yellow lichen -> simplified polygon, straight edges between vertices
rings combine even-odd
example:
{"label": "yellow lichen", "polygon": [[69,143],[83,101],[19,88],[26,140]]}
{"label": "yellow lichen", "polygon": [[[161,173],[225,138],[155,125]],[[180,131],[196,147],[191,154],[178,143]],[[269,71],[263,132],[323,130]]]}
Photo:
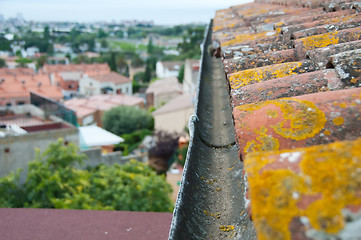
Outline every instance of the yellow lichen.
{"label": "yellow lichen", "polygon": [[332,120],[334,124],[338,126],[338,125],[342,125],[344,122],[344,118],[342,117],[337,117]]}
{"label": "yellow lichen", "polygon": [[347,106],[346,103],[341,103],[340,102],[339,107],[344,108],[348,107]]}
{"label": "yellow lichen", "polygon": [[278,117],[278,115],[277,111],[268,110],[267,113],[268,116],[274,118]]}
{"label": "yellow lichen", "polygon": [[324,134],[329,136],[331,133],[329,130],[325,130],[324,133]]}
{"label": "yellow lichen", "polygon": [[356,84],[357,83],[357,79],[356,78],[352,78],[350,81],[351,83]]}
{"label": "yellow lichen", "polygon": [[258,141],[253,140],[247,143],[244,149],[244,152],[249,153],[249,152],[258,151],[266,151],[275,150],[279,149],[279,143],[277,139],[269,135],[267,135],[267,130],[263,125],[258,132],[258,130],[255,131],[255,133],[259,135],[256,139]]}
{"label": "yellow lichen", "polygon": [[205,215],[208,215],[207,211],[205,209],[204,211]]}
{"label": "yellow lichen", "polygon": [[225,232],[229,232],[234,230],[234,226],[233,225],[229,225],[223,226],[224,225],[220,226],[220,230]]}
{"label": "yellow lichen", "polygon": [[284,22],[279,22],[274,24],[274,28],[278,28],[284,25]]}
{"label": "yellow lichen", "polygon": [[216,32],[225,28],[233,28],[235,25],[235,23],[230,23],[232,24],[228,24],[219,26],[215,26],[212,28],[214,32]]}
{"label": "yellow lichen", "polygon": [[[326,121],[325,114],[316,107],[315,104],[309,101],[293,99],[291,98],[286,98],[275,101],[275,105],[279,106],[282,109],[284,121],[280,122],[273,126],[271,126],[275,132],[286,138],[290,138],[296,140],[300,140],[315,136],[318,132],[322,130]],[[284,127],[289,122],[291,127]]]}
{"label": "yellow lichen", "polygon": [[243,34],[237,35],[234,39],[227,41],[226,41],[222,43],[221,44],[222,47],[231,45],[240,43],[246,41],[258,39],[264,38],[268,36],[272,36],[272,35],[277,33],[273,31],[272,31],[270,32],[264,32],[253,34]]}
{"label": "yellow lichen", "polygon": [[294,70],[300,67],[303,64],[300,62],[291,62],[287,63],[283,63],[258,68],[250,69],[234,73],[229,78],[230,84],[232,89],[237,89],[240,87],[259,82],[269,79],[276,78],[284,77],[297,74]]}
{"label": "yellow lichen", "polygon": [[[331,234],[339,232],[344,227],[345,221],[341,211],[348,206],[361,204],[361,200],[358,195],[361,184],[361,178],[356,169],[361,169],[361,138],[354,141],[337,142],[331,144],[292,150],[263,153],[254,153],[248,154],[245,160],[245,167],[249,181],[252,215],[258,235],[258,239],[291,239],[290,224],[294,218],[305,217],[309,220],[312,228]],[[286,152],[299,154],[301,160],[299,164],[300,170],[295,171],[289,170],[287,164],[274,170],[264,168],[267,164],[272,164],[279,155]],[[300,205],[304,197],[311,197],[312,201],[307,201]]]}
{"label": "yellow lichen", "polygon": [[[296,140],[300,140],[312,137],[314,136],[322,130],[326,122],[325,114],[315,106],[315,104],[309,101],[304,100],[300,100],[293,98],[282,98],[284,99],[271,100],[259,103],[243,105],[237,107],[238,110],[243,111],[252,112],[259,109],[271,104],[279,107],[279,108],[283,115],[279,122],[274,125],[270,126],[275,132],[285,138],[290,138]],[[253,140],[247,144],[245,150],[260,149]],[[290,127],[286,127],[287,124]]]}
{"label": "yellow lichen", "polygon": [[338,36],[337,38],[338,31],[336,31],[334,32],[328,33],[312,36],[307,37],[300,39],[304,46],[305,50],[312,50],[312,49],[325,47],[329,45],[333,45],[338,44],[339,40]]}

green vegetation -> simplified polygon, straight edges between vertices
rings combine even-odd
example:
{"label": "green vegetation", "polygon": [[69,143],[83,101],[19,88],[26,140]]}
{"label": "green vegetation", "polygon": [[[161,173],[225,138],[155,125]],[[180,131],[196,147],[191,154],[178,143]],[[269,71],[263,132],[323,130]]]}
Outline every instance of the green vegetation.
{"label": "green vegetation", "polygon": [[76,169],[74,166],[82,163],[84,159],[84,155],[79,155],[77,147],[71,144],[64,146],[64,142],[60,139],[58,142],[51,144],[47,150],[42,154],[38,154],[35,160],[29,163],[29,169],[26,182],[20,186],[18,177],[19,172],[0,179],[0,207],[14,207],[84,209],[111,210],[144,211],[169,212],[172,211],[173,205],[169,197],[171,191],[171,187],[166,181],[164,177],[157,176],[156,173],[144,164],[133,160],[122,166],[117,165],[111,166],[100,165],[97,168],[85,170]]}
{"label": "green vegetation", "polygon": [[166,131],[156,131],[154,135],[156,140],[154,146],[149,149],[149,165],[159,173],[157,174],[165,174],[168,169],[175,160],[176,162],[177,155],[176,150],[177,152],[178,145],[179,135],[175,133],[171,133]]}
{"label": "green vegetation", "polygon": [[152,116],[146,111],[142,109],[137,108],[133,106],[119,106],[111,109],[104,114],[103,119],[103,127],[107,130],[119,136],[123,134],[130,133],[138,130],[145,129],[153,130],[154,126],[154,120]]}
{"label": "green vegetation", "polygon": [[0,68],[6,67],[6,61],[4,59],[0,58]]}
{"label": "green vegetation", "polygon": [[148,129],[141,129],[128,134],[122,134],[121,136],[124,140],[124,142],[123,143],[119,143],[115,148],[115,150],[119,150],[122,151],[123,155],[126,156],[138,147],[146,136],[153,135],[153,131],[152,131]]}
{"label": "green vegetation", "polygon": [[146,51],[147,47],[146,45],[142,45],[142,44],[137,45],[134,43],[127,41],[121,41],[113,40],[109,40],[109,44],[110,48],[122,51],[129,52],[134,52],[137,50],[142,51]]}

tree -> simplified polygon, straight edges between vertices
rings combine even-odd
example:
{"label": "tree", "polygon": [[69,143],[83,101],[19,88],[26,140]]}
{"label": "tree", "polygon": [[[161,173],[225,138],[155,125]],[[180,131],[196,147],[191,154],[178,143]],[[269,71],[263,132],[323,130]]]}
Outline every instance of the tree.
{"label": "tree", "polygon": [[148,43],[147,49],[147,53],[150,55],[152,55],[154,50],[152,39],[151,37]]}
{"label": "tree", "polygon": [[179,82],[182,83],[183,83],[184,77],[184,72],[185,64],[182,64],[181,68],[180,69],[177,77]]}
{"label": "tree", "polygon": [[0,51],[11,51],[11,41],[8,40],[4,37],[0,35]]}
{"label": "tree", "polygon": [[121,135],[127,133],[131,133],[137,130],[146,129],[153,130],[154,126],[154,120],[152,116],[144,110],[137,108],[133,106],[119,106],[111,109],[104,114],[103,119],[103,125],[105,129],[117,135]]}
{"label": "tree", "polygon": [[0,68],[6,67],[6,61],[4,59],[0,58]]}
{"label": "tree", "polygon": [[33,62],[31,60],[27,58],[20,57],[14,61],[17,63],[17,67],[26,67],[28,63],[29,63]]}
{"label": "tree", "polygon": [[47,25],[44,29],[43,36],[44,41],[47,43],[49,43],[50,37],[49,25],[48,27]]}
{"label": "tree", "polygon": [[176,152],[178,145],[179,135],[175,133],[170,133],[166,131],[157,131],[155,134],[156,141],[155,145],[149,151],[149,162],[150,166],[156,170],[160,174],[165,174],[169,167],[176,158]]}
{"label": "tree", "polygon": [[73,166],[80,163],[84,160],[84,156],[78,154],[78,148],[72,144],[64,145],[64,141],[60,139],[48,147],[43,154],[38,153],[36,159],[29,163],[29,169],[27,179],[23,185],[19,185],[18,177],[19,173],[10,175],[0,179],[0,207],[22,207],[43,208],[88,209],[138,211],[149,211],[168,212],[172,211],[173,205],[169,197],[172,190],[170,185],[166,181],[164,177],[159,176],[145,164],[133,160],[122,166],[117,165],[109,166],[101,165],[95,168],[86,170],[77,169]]}
{"label": "tree", "polygon": [[115,150],[119,150],[122,151],[123,155],[126,156],[138,147],[142,142],[145,137],[153,134],[153,131],[152,131],[148,129],[142,129],[132,132],[134,133],[124,134],[120,136],[124,139],[124,142],[120,143],[115,146]]}
{"label": "tree", "polygon": [[36,66],[38,70],[45,64],[47,60],[47,56],[41,56],[37,58],[36,61]]}

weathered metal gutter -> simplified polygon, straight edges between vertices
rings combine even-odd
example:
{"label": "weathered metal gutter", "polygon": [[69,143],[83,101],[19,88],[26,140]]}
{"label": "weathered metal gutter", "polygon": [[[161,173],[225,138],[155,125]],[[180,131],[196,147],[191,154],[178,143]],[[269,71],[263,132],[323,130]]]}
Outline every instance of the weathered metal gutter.
{"label": "weathered metal gutter", "polygon": [[180,189],[174,212],[170,230],[169,239],[255,239],[256,235],[253,225],[248,216],[244,206],[244,196],[245,184],[242,176],[243,166],[238,157],[238,147],[235,141],[234,128],[232,116],[232,111],[229,100],[228,88],[221,59],[210,55],[212,44],[212,21],[208,27],[203,47],[196,108],[195,112],[194,131],[191,135],[190,146],[188,152]]}

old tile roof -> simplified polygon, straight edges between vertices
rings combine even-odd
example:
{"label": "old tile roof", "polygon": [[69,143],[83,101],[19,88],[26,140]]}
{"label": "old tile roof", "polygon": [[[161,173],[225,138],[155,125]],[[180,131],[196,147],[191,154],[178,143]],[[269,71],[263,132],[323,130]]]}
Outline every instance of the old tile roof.
{"label": "old tile roof", "polygon": [[60,72],[59,76],[60,75],[62,79],[62,80],[67,81],[73,81],[71,80],[79,81],[82,77],[83,76],[82,72],[78,72],[74,71],[76,72]]}
{"label": "old tile roof", "polygon": [[132,80],[126,77],[115,72],[109,72],[111,73],[95,75],[91,76],[91,78],[96,80],[100,82],[111,82],[115,84],[120,84],[132,82]]}
{"label": "old tile roof", "polygon": [[190,108],[193,108],[194,105],[192,101],[192,95],[190,94],[183,94],[181,95],[180,95],[171,100],[167,103],[152,113],[152,115],[157,115],[165,113],[177,111]]}
{"label": "old tile roof", "polygon": [[157,80],[149,85],[146,91],[147,95],[148,93],[152,93],[155,95],[166,93],[168,93],[177,92],[182,93],[183,87],[182,89],[182,84],[179,83],[177,78],[173,77],[168,77],[170,78],[165,78],[158,80]]}
{"label": "old tile roof", "polygon": [[82,72],[90,76],[93,75],[106,74],[111,72],[109,67],[108,64],[104,63],[96,63],[92,64],[66,64],[68,65],[62,64],[56,64],[52,65],[46,64],[43,67],[40,71],[40,72],[48,74],[54,73],[54,74],[62,72]]}
{"label": "old tile roof", "polygon": [[44,74],[34,74],[33,70],[17,69],[0,69],[0,82],[1,80],[0,89],[0,96],[7,99],[21,97],[30,98],[30,92],[33,92],[43,96],[57,100],[63,99],[63,96],[60,87],[52,86],[48,75]]}
{"label": "old tile roof", "polygon": [[90,114],[94,113],[99,110],[101,111],[105,111],[117,106],[131,106],[142,105],[144,101],[143,99],[138,97],[126,95],[95,95],[87,98],[73,98],[64,102],[64,105],[70,109],[76,112],[77,117],[80,118],[84,117]]}
{"label": "old tile roof", "polygon": [[231,7],[227,9],[217,11],[213,24],[213,45],[208,52],[216,57],[221,57],[228,82],[236,135],[240,158],[244,161],[246,176],[248,176],[250,203],[252,216],[259,239],[326,239],[330,238],[351,239],[361,239],[360,231],[353,232],[352,227],[361,229],[361,182],[359,178],[361,166],[359,149],[361,133],[361,80],[361,28],[360,3],[355,1],[335,0],[256,0],[255,2]]}

